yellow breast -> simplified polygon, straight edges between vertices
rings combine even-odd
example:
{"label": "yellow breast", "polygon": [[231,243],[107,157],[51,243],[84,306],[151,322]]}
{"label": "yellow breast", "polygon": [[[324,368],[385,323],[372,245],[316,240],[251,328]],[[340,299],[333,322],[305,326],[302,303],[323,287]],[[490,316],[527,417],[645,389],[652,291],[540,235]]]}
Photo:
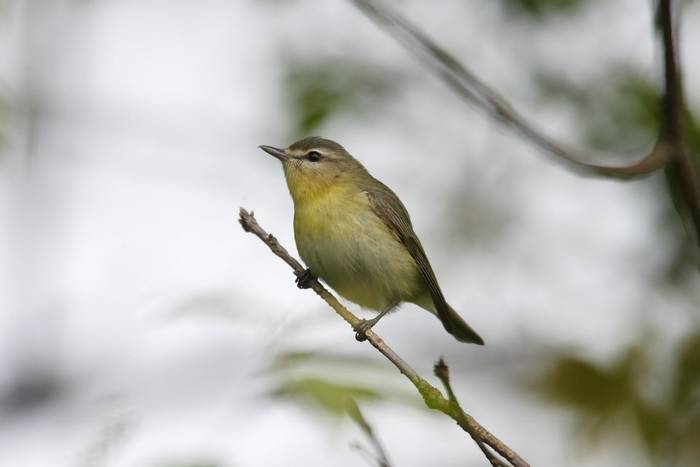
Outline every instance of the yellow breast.
{"label": "yellow breast", "polygon": [[386,309],[413,298],[423,292],[423,283],[420,279],[415,262],[405,248],[387,226],[373,211],[365,193],[351,184],[338,184],[325,190],[320,196],[308,197],[295,201],[295,214],[294,225],[296,244],[301,257],[314,274],[321,278],[341,295],[363,307],[378,310]]}

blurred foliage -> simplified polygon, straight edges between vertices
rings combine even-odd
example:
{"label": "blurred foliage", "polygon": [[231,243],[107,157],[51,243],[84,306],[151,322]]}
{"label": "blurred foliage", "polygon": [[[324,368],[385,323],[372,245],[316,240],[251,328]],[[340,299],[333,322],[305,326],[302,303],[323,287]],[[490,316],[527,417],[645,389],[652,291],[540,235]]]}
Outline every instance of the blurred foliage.
{"label": "blurred foliage", "polygon": [[680,346],[675,361],[675,375],[672,388],[672,392],[670,396],[673,408],[682,411],[691,410],[695,404],[695,409],[700,409],[700,370],[700,328],[695,333],[690,335]]}
{"label": "blurred foliage", "polygon": [[[385,386],[375,386],[378,381],[387,383],[386,372],[388,366],[380,364],[377,360],[363,357],[311,352],[289,352],[278,355],[263,374],[274,376],[278,385],[268,394],[273,398],[293,401],[314,409],[316,413],[330,415],[335,418],[347,415],[362,431],[371,443],[373,450],[368,449],[357,443],[353,445],[360,453],[366,455],[371,462],[381,466],[388,466],[387,456],[372,427],[364,416],[357,402],[376,402],[385,401],[399,393]],[[371,377],[362,377],[360,370],[369,370],[377,373]],[[413,392],[406,400],[417,401],[418,397]],[[335,381],[335,375],[342,375],[343,382]],[[302,376],[310,371],[312,375]],[[363,380],[374,384],[362,383]]]}
{"label": "blurred foliage", "polygon": [[351,370],[355,368],[373,368],[381,371],[385,369],[385,365],[376,359],[361,356],[343,355],[305,351],[292,351],[282,353],[276,357],[266,371],[271,372],[276,372],[293,368],[298,368],[303,365],[312,365],[317,368],[324,366],[332,366],[338,368],[343,368]]}
{"label": "blurred foliage", "polygon": [[658,86],[641,71],[624,66],[614,68],[593,83],[577,84],[553,73],[541,72],[535,75],[535,81],[540,89],[540,95],[543,100],[562,102],[575,111],[577,116],[583,125],[582,132],[588,143],[599,150],[622,151],[645,146],[654,141],[658,131],[660,96]]}
{"label": "blurred foliage", "polygon": [[348,402],[346,409],[349,416],[355,422],[372,444],[376,453],[371,452],[358,443],[355,445],[358,449],[367,453],[369,462],[372,464],[376,463],[378,467],[390,467],[386,452],[377,437],[373,428],[364,416],[360,408],[355,401],[351,399]]}
{"label": "blurred foliage", "polygon": [[[561,102],[573,109],[582,126],[582,133],[587,143],[601,151],[628,152],[632,150],[638,151],[637,157],[656,140],[660,124],[660,108],[661,92],[659,86],[651,80],[645,72],[625,66],[616,66],[593,83],[577,84],[550,73],[539,72],[535,77],[543,100]],[[665,173],[665,195],[658,196],[662,203],[670,209],[662,210],[658,223],[661,230],[665,231],[672,240],[668,263],[661,275],[671,284],[683,284],[682,280],[689,272],[696,273],[698,258],[695,242],[695,235],[686,203],[681,194],[680,175],[672,168],[666,168]],[[687,115],[687,131],[689,144],[698,173],[700,173],[700,123],[690,110]],[[680,218],[681,223],[674,221],[674,217]]]}
{"label": "blurred foliage", "polygon": [[346,412],[350,403],[357,400],[376,401],[384,399],[379,391],[365,386],[333,382],[324,379],[308,377],[284,382],[270,394],[275,397],[292,398],[309,403],[314,407],[334,415],[339,415]]}
{"label": "blurred foliage", "polygon": [[[660,106],[661,92],[658,84],[651,80],[645,72],[625,66],[616,66],[594,83],[576,84],[552,73],[542,72],[535,74],[535,80],[540,89],[540,95],[542,99],[553,101],[563,101],[572,107],[583,124],[583,133],[588,143],[593,145],[596,149],[610,151],[628,151],[632,148],[638,148],[652,143],[657,136],[660,120]],[[687,130],[689,143],[697,160],[700,149],[700,123],[694,116],[694,112],[688,112],[687,117]]]}
{"label": "blurred foliage", "polygon": [[[573,413],[579,431],[588,442],[595,442],[599,439],[613,434],[636,435],[652,462],[678,466],[695,465],[700,456],[700,446],[697,442],[700,438],[700,327],[688,336],[673,350],[670,368],[652,368],[648,359],[649,345],[647,337],[643,338],[641,343],[630,347],[609,365],[596,364],[571,355],[558,356],[550,368],[542,374],[535,389],[545,400],[568,409]],[[670,378],[653,380],[654,375],[666,374],[668,369],[671,374]],[[659,391],[650,396],[648,388],[660,385]]]}
{"label": "blurred foliage", "polygon": [[[579,432],[590,442],[614,434],[634,437],[644,446],[650,462],[655,465],[696,466],[700,457],[700,378],[700,327],[675,346],[668,360],[655,358],[656,368],[650,362],[651,350],[649,341],[645,336],[607,365],[568,355],[555,356],[553,365],[542,376],[536,389],[544,399],[572,411]],[[574,111],[581,125],[581,133],[588,144],[601,151],[628,152],[633,149],[639,154],[656,140],[661,122],[661,86],[649,78],[647,73],[625,66],[618,66],[611,69],[594,82],[574,83],[553,74],[541,73],[535,76],[543,99],[561,103]],[[686,206],[680,194],[679,175],[668,169],[664,172],[666,185],[659,183],[661,209],[658,221],[659,237],[668,243],[669,258],[661,277],[673,286],[686,287],[689,283],[680,279],[697,276],[697,254]],[[700,168],[700,126],[691,109],[687,116],[688,141],[698,170]],[[667,374],[672,377],[661,379],[657,376]]]}
{"label": "blurred foliage", "polygon": [[[287,352],[279,355],[263,373],[273,378],[276,382],[269,395],[275,398],[285,399],[303,403],[330,415],[337,416],[345,414],[349,404],[358,401],[377,401],[389,399],[413,401],[418,397],[406,396],[389,385],[391,378],[386,365],[381,365],[375,360],[363,357],[309,352]],[[403,382],[401,378],[392,374],[391,375]]]}
{"label": "blurred foliage", "polygon": [[[649,78],[646,72],[626,66],[615,66],[593,83],[578,84],[549,72],[540,72],[535,75],[535,81],[540,89],[540,95],[543,100],[564,102],[575,111],[578,118],[583,123],[583,134],[588,143],[600,150],[613,151],[628,151],[632,148],[644,147],[654,142],[659,128],[661,91],[659,85]],[[700,123],[691,108],[687,115],[687,126],[688,140],[696,161],[700,163]]]}
{"label": "blurred foliage", "polygon": [[355,400],[352,399],[347,402],[346,410],[351,419],[356,422],[356,423],[367,435],[371,436],[373,433],[371,425],[367,421]]}
{"label": "blurred foliage", "polygon": [[636,389],[645,367],[642,362],[641,353],[638,349],[630,349],[627,353],[607,368],[572,356],[562,356],[555,363],[550,371],[544,375],[540,389],[543,395],[551,401],[571,408],[580,414],[579,419],[582,428],[591,436],[595,436],[614,419],[625,406],[637,399]]}
{"label": "blurred foliage", "polygon": [[350,61],[329,60],[314,62],[305,62],[300,60],[291,63],[286,75],[286,88],[294,135],[301,136],[307,135],[320,127],[334,115],[344,112],[360,112],[370,106],[376,99],[387,96],[396,84],[396,77],[392,73],[373,64],[354,63]]}
{"label": "blurred foliage", "polygon": [[532,19],[543,19],[553,15],[572,14],[578,12],[579,8],[586,4],[591,3],[591,0],[500,0],[508,12],[524,15]]}

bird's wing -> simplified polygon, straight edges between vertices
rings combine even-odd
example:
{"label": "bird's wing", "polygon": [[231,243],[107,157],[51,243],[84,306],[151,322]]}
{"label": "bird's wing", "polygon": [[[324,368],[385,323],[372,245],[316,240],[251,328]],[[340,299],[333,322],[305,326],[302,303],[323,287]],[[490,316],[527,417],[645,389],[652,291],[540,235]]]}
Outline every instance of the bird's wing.
{"label": "bird's wing", "polygon": [[399,199],[388,187],[377,181],[378,185],[373,185],[364,190],[369,200],[370,205],[377,216],[382,219],[389,228],[405,246],[417,265],[420,273],[427,286],[439,317],[446,327],[450,320],[449,307],[443,295],[431,266],[420,242],[412,227],[408,212]]}

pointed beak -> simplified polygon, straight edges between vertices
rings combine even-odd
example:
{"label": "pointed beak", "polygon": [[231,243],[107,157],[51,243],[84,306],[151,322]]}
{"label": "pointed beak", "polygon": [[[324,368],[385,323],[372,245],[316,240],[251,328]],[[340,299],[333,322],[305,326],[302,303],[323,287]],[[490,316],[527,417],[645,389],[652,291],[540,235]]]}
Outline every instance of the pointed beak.
{"label": "pointed beak", "polygon": [[283,162],[288,159],[289,156],[286,154],[284,150],[280,149],[270,146],[264,145],[260,145],[259,148],[276,158]]}

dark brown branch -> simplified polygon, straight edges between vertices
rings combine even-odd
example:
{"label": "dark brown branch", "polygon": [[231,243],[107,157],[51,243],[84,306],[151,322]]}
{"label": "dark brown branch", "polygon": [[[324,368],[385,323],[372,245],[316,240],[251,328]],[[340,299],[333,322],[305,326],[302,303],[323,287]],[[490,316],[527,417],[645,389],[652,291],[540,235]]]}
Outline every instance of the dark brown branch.
{"label": "dark brown branch", "polygon": [[660,28],[664,59],[664,71],[665,91],[662,104],[663,109],[662,113],[663,117],[661,124],[660,139],[673,141],[685,139],[685,108],[682,84],[682,80],[678,66],[678,60],[675,35],[671,0],[658,0],[657,19]]}
{"label": "dark brown branch", "polygon": [[[686,108],[677,49],[671,0],[657,0],[657,17],[660,26],[664,56],[665,90],[661,105],[661,123],[657,142],[647,155],[628,165],[616,166],[601,165],[585,162],[585,157],[547,135],[511,106],[505,98],[414,25],[380,0],[351,0],[359,9],[391,34],[420,59],[447,85],[462,99],[484,110],[501,122],[515,129],[527,140],[542,149],[586,173],[625,179],[646,175],[663,168],[671,168],[677,173],[683,198],[689,209],[695,232],[696,239],[700,244],[700,183],[687,141],[685,129]],[[617,155],[608,155],[607,160],[618,159]]]}
{"label": "dark brown branch", "polygon": [[[587,172],[611,177],[628,178],[645,175],[664,167],[668,160],[669,155],[664,144],[656,144],[646,156],[631,164],[620,166],[606,166],[585,162],[585,158],[572,149],[546,135],[526,118],[511,106],[506,99],[467,68],[452,55],[399,14],[384,3],[376,0],[351,0],[355,5],[369,17],[383,27],[412,52],[425,62],[430,69],[461,98],[481,108],[501,122],[510,126],[519,132],[528,140],[547,152]],[[616,156],[607,159],[620,158]]]}
{"label": "dark brown branch", "polygon": [[[449,416],[476,441],[491,448],[510,463],[514,467],[529,467],[529,464],[514,451],[486,429],[460,407],[456,400],[447,400],[440,391],[420,376],[375,333],[370,329],[366,334],[368,342],[394,364],[399,371],[407,377],[416,388],[429,408],[437,410]],[[294,271],[296,275],[302,274],[305,270],[301,263],[291,256],[283,246],[279,244],[276,238],[261,228],[254,217],[253,213],[241,208],[239,221],[244,231],[252,233],[262,240],[272,251],[276,255],[286,262]],[[314,280],[309,283],[311,289],[319,295],[339,315],[352,327],[356,326],[361,320],[345,308],[318,280]]]}
{"label": "dark brown branch", "polygon": [[667,146],[671,164],[679,176],[679,181],[683,198],[689,209],[696,236],[696,241],[700,242],[700,191],[696,169],[693,162],[691,152],[687,142],[686,125],[687,111],[683,88],[677,45],[678,30],[674,25],[673,1],[669,0],[658,0],[656,17],[659,24],[664,55],[664,70],[665,90],[662,103],[662,118],[659,137],[659,142]]}

